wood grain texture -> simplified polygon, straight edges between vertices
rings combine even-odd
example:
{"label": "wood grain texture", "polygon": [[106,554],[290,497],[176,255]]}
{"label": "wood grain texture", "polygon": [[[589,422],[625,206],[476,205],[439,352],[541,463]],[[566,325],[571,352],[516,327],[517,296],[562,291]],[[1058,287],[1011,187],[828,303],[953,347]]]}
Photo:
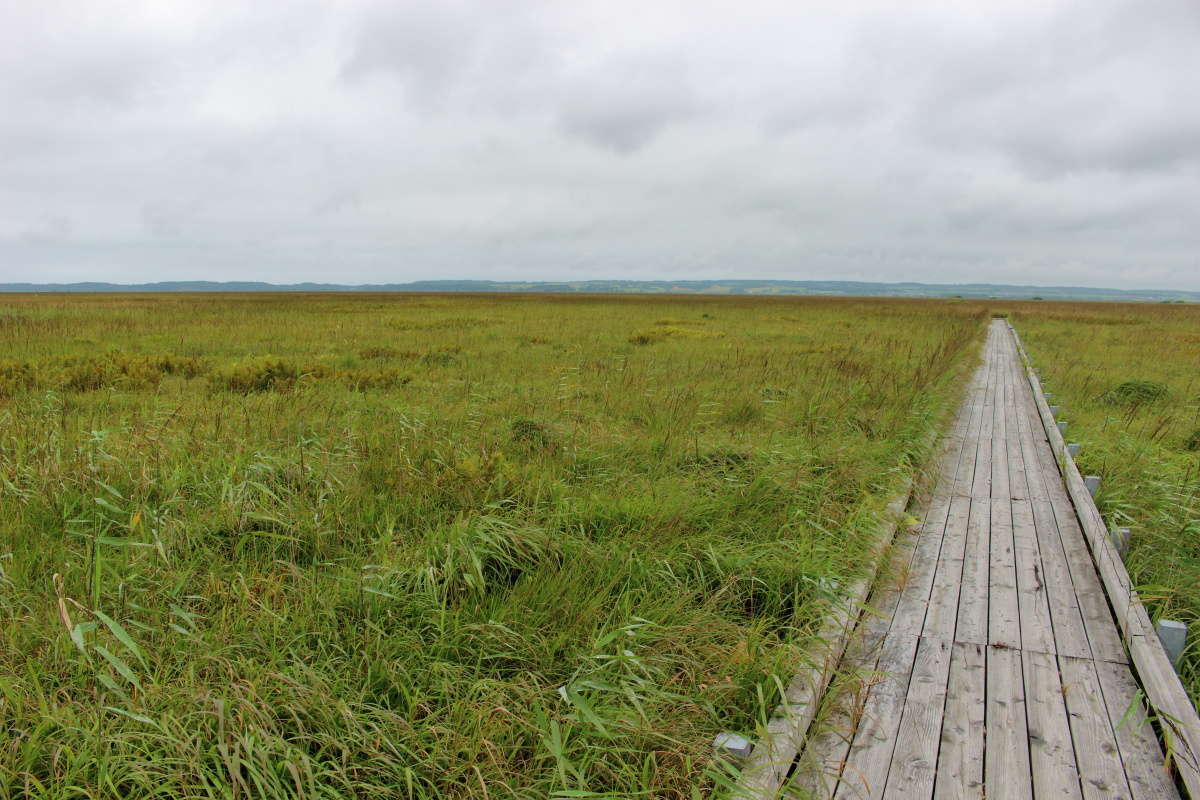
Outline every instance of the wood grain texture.
{"label": "wood grain texture", "polygon": [[985,695],[985,645],[957,641],[953,646],[946,705],[943,720],[941,747],[933,796],[938,800],[980,800],[984,797],[985,707],[981,700]]}
{"label": "wood grain texture", "polygon": [[945,639],[922,638],[919,643],[914,666],[903,708],[901,721],[883,796],[891,798],[929,798],[932,794],[936,775],[951,661],[951,644]]}
{"label": "wood grain texture", "polygon": [[1022,653],[1032,779],[1035,797],[1047,800],[1058,798],[1074,800],[1082,797],[1073,743],[1065,705],[1063,689],[1057,661],[1054,655],[1026,649]]}
{"label": "wood grain texture", "polygon": [[988,646],[986,657],[987,680],[986,685],[986,744],[985,757],[986,795],[989,800],[1028,800],[1032,795],[1032,783],[1021,657],[1019,650],[1002,646]]}

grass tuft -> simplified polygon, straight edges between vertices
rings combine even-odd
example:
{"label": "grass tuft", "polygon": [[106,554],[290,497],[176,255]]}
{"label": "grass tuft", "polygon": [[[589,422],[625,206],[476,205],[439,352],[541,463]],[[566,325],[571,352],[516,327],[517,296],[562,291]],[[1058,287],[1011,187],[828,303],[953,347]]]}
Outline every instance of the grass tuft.
{"label": "grass tuft", "polygon": [[1148,380],[1128,380],[1117,385],[1104,394],[1104,401],[1111,405],[1137,406],[1160,400],[1166,397],[1168,393],[1168,387],[1163,382]]}

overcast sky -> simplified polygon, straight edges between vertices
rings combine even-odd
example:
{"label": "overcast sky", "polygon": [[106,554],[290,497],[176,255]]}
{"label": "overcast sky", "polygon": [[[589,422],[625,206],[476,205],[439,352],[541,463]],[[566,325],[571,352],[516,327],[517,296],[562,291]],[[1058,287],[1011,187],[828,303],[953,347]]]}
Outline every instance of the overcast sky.
{"label": "overcast sky", "polygon": [[445,278],[539,279],[732,277],[1007,282],[1200,290],[1200,3],[1195,0],[1030,0],[926,2],[478,0],[474,2],[108,2],[0,0],[0,281],[309,280],[350,283]]}

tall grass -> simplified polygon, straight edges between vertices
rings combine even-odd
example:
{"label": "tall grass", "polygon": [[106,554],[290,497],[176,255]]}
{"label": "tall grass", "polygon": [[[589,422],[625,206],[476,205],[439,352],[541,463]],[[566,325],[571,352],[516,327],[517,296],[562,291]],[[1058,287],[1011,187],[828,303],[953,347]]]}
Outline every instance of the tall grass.
{"label": "tall grass", "polygon": [[0,616],[1,797],[692,797],[711,792],[723,778],[708,762],[708,742],[721,729],[751,730],[768,714],[817,624],[831,586],[861,571],[883,501],[901,477],[925,459],[925,436],[958,397],[957,375],[970,366],[986,314],[974,304],[753,298],[187,295],[6,297],[0,307]]}
{"label": "tall grass", "polygon": [[1191,633],[1180,672],[1194,702],[1200,702],[1200,309],[1193,305],[1050,304],[1023,304],[1012,312],[1025,342],[1069,424],[1069,438],[1084,444],[1078,460],[1081,471],[1103,477],[1097,503],[1110,527],[1129,526],[1134,534],[1126,566],[1144,598],[1149,601],[1153,616],[1188,621]]}

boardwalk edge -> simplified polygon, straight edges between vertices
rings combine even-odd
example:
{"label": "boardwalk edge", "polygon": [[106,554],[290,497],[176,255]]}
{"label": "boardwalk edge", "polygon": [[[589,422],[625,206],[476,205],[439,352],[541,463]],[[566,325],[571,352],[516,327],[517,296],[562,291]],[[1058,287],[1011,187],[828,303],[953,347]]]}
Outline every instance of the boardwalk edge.
{"label": "boardwalk edge", "polygon": [[1008,327],[1023,363],[1045,433],[1054,454],[1113,614],[1128,650],[1134,671],[1158,723],[1167,758],[1191,800],[1200,800],[1200,716],[1191,702],[1162,645],[1146,610],[1135,589],[1084,479],[1076,465],[1042,389],[1040,377],[1034,369],[1016,329],[1008,322]]}
{"label": "boardwalk edge", "polygon": [[[893,543],[924,467],[915,465],[881,514],[879,532],[869,558],[870,565],[866,574],[850,586],[840,602],[831,606],[825,622],[806,655],[809,667],[795,673],[785,691],[783,700],[777,707],[743,767],[730,800],[766,800],[777,797],[805,743],[810,728],[833,676],[842,659],[850,639],[866,609],[866,601],[876,582],[880,566]],[[923,443],[927,451],[941,438],[940,428],[934,428]]]}
{"label": "boardwalk edge", "polygon": [[853,584],[842,602],[833,607],[808,654],[811,667],[795,674],[784,693],[784,700],[776,709],[744,768],[731,800],[763,800],[776,797],[803,745],[820,704],[860,617],[884,555],[894,540],[915,485],[915,472],[907,478],[905,488],[896,494],[883,513],[883,522],[877,545],[871,555],[869,573]]}

